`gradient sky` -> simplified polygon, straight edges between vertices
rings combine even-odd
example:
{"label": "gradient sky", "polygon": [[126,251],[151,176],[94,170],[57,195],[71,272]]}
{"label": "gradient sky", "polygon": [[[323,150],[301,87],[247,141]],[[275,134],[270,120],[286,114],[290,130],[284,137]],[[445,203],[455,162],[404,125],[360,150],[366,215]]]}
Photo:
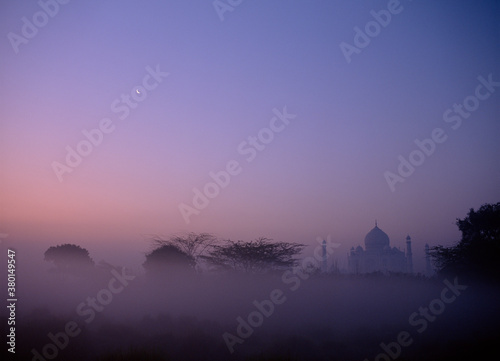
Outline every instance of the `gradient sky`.
{"label": "gradient sky", "polygon": [[[500,3],[496,1],[400,1],[401,12],[348,63],[339,46],[342,42],[353,44],[355,26],[362,28],[373,19],[369,11],[387,9],[388,1],[244,1],[220,20],[211,0],[133,1],[75,1],[60,6],[58,13],[15,53],[7,34],[21,34],[22,17],[31,19],[40,8],[36,1],[2,2],[0,14],[0,156],[0,230],[14,243],[37,243],[41,249],[64,242],[84,245],[96,259],[114,257],[121,252],[141,253],[148,249],[148,240],[152,234],[168,235],[185,232],[210,232],[222,238],[249,240],[263,235],[276,240],[314,244],[316,237],[329,235],[342,245],[341,255],[361,242],[376,220],[395,246],[403,247],[406,234],[412,235],[415,254],[422,259],[424,244],[450,244],[460,238],[454,219],[464,217],[470,208],[500,201],[500,91],[498,87],[456,130],[443,120],[443,112],[474,94],[480,75],[500,82]],[[243,170],[187,225],[178,209],[180,203],[191,204],[195,187],[201,189],[210,179],[209,172],[223,170],[229,160],[237,160]],[[116,128],[60,183],[51,167],[54,161],[64,163],[67,145],[74,148],[84,137],[81,130],[96,128],[102,118],[110,118]],[[384,177],[384,171],[397,172],[399,154],[406,158],[416,147],[414,140],[428,138],[435,128],[442,128],[448,138],[392,193]],[[237,150],[240,143],[269,125],[274,110],[286,108],[297,117],[249,163]],[[110,108],[113,101],[142,83],[146,67],[157,67],[170,74],[122,121]]]}

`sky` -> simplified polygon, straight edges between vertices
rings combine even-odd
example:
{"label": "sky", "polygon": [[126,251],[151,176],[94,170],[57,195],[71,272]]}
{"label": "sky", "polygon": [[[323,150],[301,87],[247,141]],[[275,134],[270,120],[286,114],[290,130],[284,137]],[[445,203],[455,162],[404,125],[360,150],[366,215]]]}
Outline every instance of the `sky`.
{"label": "sky", "polygon": [[[200,1],[43,1],[1,2],[0,21],[0,197],[0,229],[5,245],[24,247],[37,258],[50,244],[73,243],[86,247],[95,258],[140,264],[153,234],[167,236],[189,232],[209,232],[223,239],[250,240],[259,237],[314,245],[317,237],[330,237],[341,245],[339,257],[361,243],[375,221],[390,236],[392,246],[404,248],[407,233],[412,237],[417,271],[423,268],[423,245],[452,244],[460,239],[455,219],[465,217],[469,209],[500,200],[500,83],[500,21],[500,4],[496,1],[394,1]],[[194,204],[195,190],[209,194]],[[210,175],[219,174],[218,186]]]}

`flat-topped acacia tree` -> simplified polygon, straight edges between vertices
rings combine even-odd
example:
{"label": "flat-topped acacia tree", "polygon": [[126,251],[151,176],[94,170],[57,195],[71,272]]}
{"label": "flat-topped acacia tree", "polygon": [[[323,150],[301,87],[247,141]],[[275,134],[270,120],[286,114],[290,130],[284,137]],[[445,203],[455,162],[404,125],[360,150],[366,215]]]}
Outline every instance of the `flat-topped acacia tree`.
{"label": "flat-topped acacia tree", "polygon": [[242,241],[233,242],[229,240],[221,245],[213,245],[206,256],[200,256],[216,268],[254,274],[260,274],[288,269],[297,265],[299,260],[295,257],[304,249],[305,245],[296,243],[280,242],[274,242],[269,238],[261,237],[255,240],[246,242]]}

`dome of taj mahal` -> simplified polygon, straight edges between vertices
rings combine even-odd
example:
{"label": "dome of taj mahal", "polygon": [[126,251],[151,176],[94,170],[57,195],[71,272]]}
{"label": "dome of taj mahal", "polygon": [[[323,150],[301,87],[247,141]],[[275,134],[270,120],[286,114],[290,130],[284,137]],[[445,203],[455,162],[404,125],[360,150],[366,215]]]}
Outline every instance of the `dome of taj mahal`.
{"label": "dome of taj mahal", "polygon": [[382,250],[386,247],[389,247],[390,242],[387,234],[379,228],[376,223],[374,228],[367,233],[364,240],[365,246],[366,251],[376,250]]}

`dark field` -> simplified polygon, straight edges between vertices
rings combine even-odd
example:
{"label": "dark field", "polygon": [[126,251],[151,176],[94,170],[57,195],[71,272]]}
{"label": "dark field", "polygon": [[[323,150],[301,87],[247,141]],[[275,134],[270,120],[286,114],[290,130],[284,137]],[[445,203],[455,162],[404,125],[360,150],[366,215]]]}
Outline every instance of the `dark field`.
{"label": "dark field", "polygon": [[449,360],[465,357],[475,359],[486,350],[492,351],[500,337],[498,326],[500,318],[499,306],[500,293],[496,286],[448,277],[447,281],[399,275],[333,276],[313,275],[299,282],[298,276],[278,274],[272,276],[196,275],[167,279],[139,276],[121,283],[109,282],[120,273],[101,270],[93,276],[79,277],[56,275],[40,276],[36,287],[46,289],[45,293],[35,292],[37,299],[24,293],[18,311],[16,357],[25,360],[37,360],[32,350],[38,351],[43,358],[72,361],[87,360],[370,360]]}

